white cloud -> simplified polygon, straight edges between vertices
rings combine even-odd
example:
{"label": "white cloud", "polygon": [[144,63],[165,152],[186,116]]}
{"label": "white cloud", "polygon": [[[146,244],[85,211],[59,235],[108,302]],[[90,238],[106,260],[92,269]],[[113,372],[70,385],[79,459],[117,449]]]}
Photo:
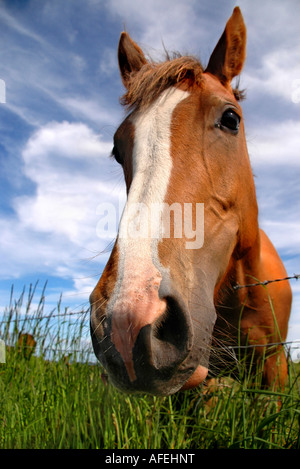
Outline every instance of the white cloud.
{"label": "white cloud", "polygon": [[253,129],[249,130],[251,137],[248,141],[248,148],[252,163],[256,166],[263,164],[274,165],[282,164],[291,166],[291,172],[293,166],[300,167],[300,155],[299,151],[300,147],[300,120],[296,121],[285,119],[284,121],[277,123],[271,122],[255,130]]}
{"label": "white cloud", "polygon": [[16,197],[13,201],[16,217],[1,221],[1,249],[6,260],[0,267],[3,276],[7,275],[9,262],[14,266],[15,272],[11,272],[12,277],[31,272],[48,272],[59,276],[73,278],[77,271],[78,277],[89,276],[98,265],[104,261],[103,256],[92,263],[89,259],[106,248],[108,240],[99,238],[96,231],[98,220],[97,208],[100,203],[107,202],[118,203],[119,197],[125,193],[123,183],[120,183],[120,172],[116,169],[117,165],[108,158],[111,148],[111,142],[106,142],[84,124],[61,122],[63,123],[52,122],[35,132],[28,141],[23,151],[24,173],[36,186],[34,193]]}
{"label": "white cloud", "polygon": [[74,115],[86,121],[92,122],[98,126],[102,125],[106,125],[112,126],[112,129],[115,129],[115,125],[118,120],[119,116],[115,110],[110,109],[108,110],[107,106],[104,107],[101,103],[101,97],[88,98],[84,98],[80,96],[72,97],[63,97],[58,99],[57,97],[53,96],[53,99],[56,99],[59,104],[69,111]]}
{"label": "white cloud", "polygon": [[32,39],[39,44],[45,44],[43,37],[35,33],[29,28],[25,26],[15,18],[6,11],[6,9],[1,6],[0,10],[1,14],[1,18],[4,22],[7,25],[16,32],[21,35],[29,38]]}
{"label": "white cloud", "polygon": [[25,170],[28,176],[35,180],[35,176],[30,171],[38,165],[38,171],[45,163],[45,158],[47,158],[47,164],[54,166],[61,157],[71,159],[88,159],[108,156],[111,149],[111,143],[102,142],[100,136],[95,134],[89,127],[82,123],[70,123],[65,121],[61,123],[55,122],[51,122],[40,129],[33,134],[27,143],[23,153],[23,157],[25,164]]}
{"label": "white cloud", "polygon": [[295,82],[300,79],[300,63],[299,59],[300,53],[300,44],[295,44],[292,50],[286,47],[277,48],[264,55],[262,54],[260,58],[261,65],[257,67],[251,67],[249,71],[243,78],[247,85],[247,90],[261,94],[269,94],[283,99],[289,102],[293,102],[293,95],[295,92]]}
{"label": "white cloud", "polygon": [[[180,0],[154,0],[146,1],[141,5],[131,0],[112,0],[106,5],[112,16],[119,18],[126,30],[131,34],[133,39],[138,42],[145,52],[155,59],[162,59],[161,52],[163,52],[163,43],[169,51],[178,51],[195,54],[200,51],[204,55],[207,51],[204,39],[216,25],[208,15],[196,14],[196,9],[205,10],[206,6],[203,6],[195,0],[184,2]],[[211,53],[219,37],[214,38],[215,43],[208,44],[210,53]],[[218,31],[221,35],[222,30]],[[225,26],[225,18],[223,26]]]}
{"label": "white cloud", "polygon": [[261,51],[280,48],[280,46],[285,45],[291,47],[296,44],[295,38],[299,33],[299,23],[300,5],[298,0],[286,0],[285,2],[270,0],[260,1],[262,0],[241,0],[238,2],[245,20],[248,32],[248,39],[251,45]]}
{"label": "white cloud", "polygon": [[119,71],[117,59],[117,52],[115,48],[107,47],[103,49],[101,55],[99,67],[99,71],[101,75],[108,76],[114,76],[112,75],[118,76]]}
{"label": "white cloud", "polygon": [[[269,234],[272,239],[272,241],[278,250],[280,250],[298,255],[300,259],[300,222],[296,221],[293,223],[283,220],[277,221],[265,219],[261,224],[262,228]],[[299,268],[300,271],[300,265]]]}

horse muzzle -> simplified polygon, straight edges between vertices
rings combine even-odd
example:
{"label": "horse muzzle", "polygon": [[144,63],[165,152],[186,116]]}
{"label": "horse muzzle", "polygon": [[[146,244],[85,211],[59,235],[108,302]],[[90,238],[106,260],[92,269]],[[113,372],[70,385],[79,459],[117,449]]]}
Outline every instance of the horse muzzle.
{"label": "horse muzzle", "polygon": [[126,392],[143,392],[156,395],[167,395],[172,394],[181,389],[187,389],[198,384],[205,379],[208,369],[210,343],[214,321],[206,321],[206,325],[202,327],[201,321],[194,321],[188,307],[174,288],[170,287],[170,282],[163,279],[157,271],[152,271],[146,277],[148,282],[139,283],[135,280],[133,289],[127,289],[125,294],[121,292],[110,299],[105,305],[95,298],[103,296],[100,290],[95,289],[92,295],[91,334],[95,354],[108,373],[111,382],[118,388]]}

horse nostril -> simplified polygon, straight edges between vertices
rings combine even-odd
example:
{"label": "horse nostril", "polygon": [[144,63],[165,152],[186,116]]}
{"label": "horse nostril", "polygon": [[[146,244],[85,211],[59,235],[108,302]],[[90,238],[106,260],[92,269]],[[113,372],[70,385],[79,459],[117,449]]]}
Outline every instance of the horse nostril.
{"label": "horse nostril", "polygon": [[171,297],[166,297],[167,307],[164,313],[152,326],[152,357],[153,363],[157,368],[167,366],[176,362],[182,362],[189,350],[191,345],[191,330],[187,316],[187,314],[175,299]]}
{"label": "horse nostril", "polygon": [[153,327],[154,329],[153,334],[157,339],[170,344],[177,346],[184,343],[184,339],[186,338],[186,322],[182,313],[175,300],[171,298],[166,298],[167,303],[167,307],[165,312],[155,323]]}

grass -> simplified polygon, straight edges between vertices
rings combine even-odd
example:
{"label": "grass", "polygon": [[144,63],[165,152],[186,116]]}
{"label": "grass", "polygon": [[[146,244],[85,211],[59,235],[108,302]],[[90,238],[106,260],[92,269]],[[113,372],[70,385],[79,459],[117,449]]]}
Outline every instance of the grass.
{"label": "grass", "polygon": [[[140,395],[126,395],[119,392],[103,379],[103,371],[99,365],[91,363],[87,310],[76,316],[60,310],[60,304],[49,313],[45,314],[45,292],[43,291],[39,302],[33,306],[35,287],[30,287],[26,302],[24,291],[18,301],[11,300],[0,321],[0,336],[11,348],[7,350],[6,363],[0,365],[0,448],[81,449],[187,449],[246,448],[251,449],[300,448],[299,366],[290,362],[289,381],[283,393],[259,390],[247,377],[238,382],[225,377],[210,393],[203,394],[202,387],[169,397],[159,397]],[[30,356],[14,345],[20,332],[33,333],[37,343],[35,353]],[[281,409],[277,409],[279,397],[281,401]]]}

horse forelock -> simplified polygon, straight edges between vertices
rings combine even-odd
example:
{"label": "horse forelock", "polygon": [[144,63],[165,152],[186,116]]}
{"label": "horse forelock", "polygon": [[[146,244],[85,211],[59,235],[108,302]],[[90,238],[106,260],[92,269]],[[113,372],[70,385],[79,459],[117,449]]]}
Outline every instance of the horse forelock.
{"label": "horse forelock", "polygon": [[[126,92],[120,99],[121,104],[131,110],[137,108],[142,109],[149,105],[157,99],[159,95],[169,87],[178,85],[184,82],[187,88],[195,85],[200,87],[203,82],[203,74],[205,69],[198,58],[193,56],[182,56],[177,53],[171,57],[167,52],[166,62],[156,62],[152,61],[145,63],[139,71],[132,72],[128,81],[128,88]],[[231,89],[237,101],[245,99],[245,94],[244,90],[240,90],[238,85]]]}
{"label": "horse forelock", "polygon": [[198,59],[192,56],[180,56],[178,54],[173,58],[167,57],[167,61],[158,63],[152,62],[147,63],[137,72],[132,73],[128,82],[128,87],[127,91],[121,98],[121,103],[125,106],[131,109],[136,108],[143,108],[149,105],[156,100],[161,93],[171,86],[175,86],[184,81],[189,85],[195,84],[201,86],[203,71],[203,67]]}

